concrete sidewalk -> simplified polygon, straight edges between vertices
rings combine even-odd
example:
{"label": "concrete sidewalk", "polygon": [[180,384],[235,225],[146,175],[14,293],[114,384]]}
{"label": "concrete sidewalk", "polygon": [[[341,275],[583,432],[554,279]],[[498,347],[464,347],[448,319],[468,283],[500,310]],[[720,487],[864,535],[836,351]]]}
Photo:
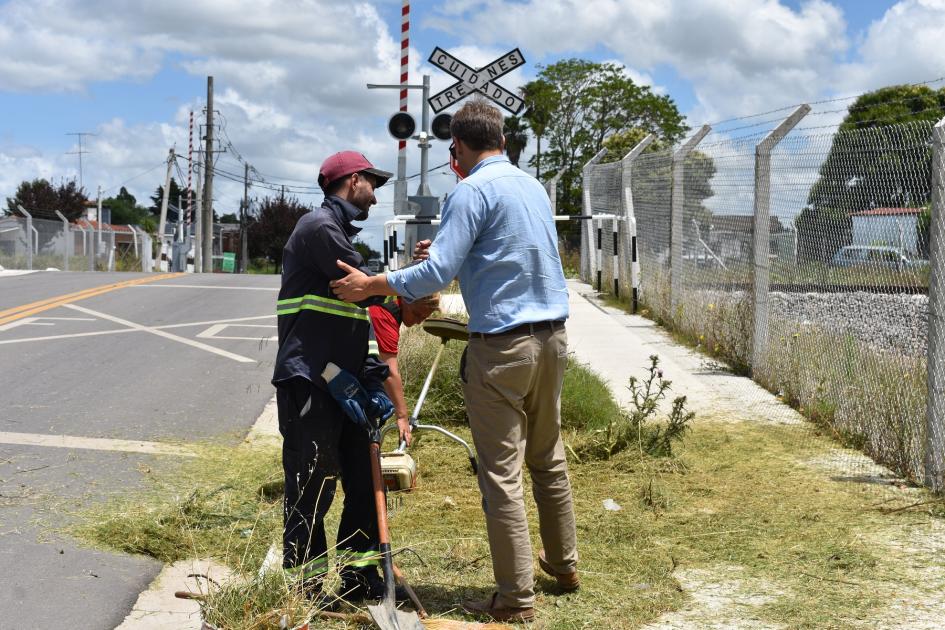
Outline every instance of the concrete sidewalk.
{"label": "concrete sidewalk", "polygon": [[673,383],[668,398],[687,395],[687,406],[701,416],[735,415],[740,418],[750,417],[763,422],[798,423],[804,421],[800,415],[750,379],[734,375],[723,366],[673,340],[670,335],[651,320],[605,305],[591,286],[576,280],[568,280],[571,313],[567,325],[569,348],[576,358],[601,376],[609,385],[617,401],[624,407],[630,405],[631,395],[627,387],[630,376],[643,377],[650,363],[649,356],[658,355],[665,378]]}

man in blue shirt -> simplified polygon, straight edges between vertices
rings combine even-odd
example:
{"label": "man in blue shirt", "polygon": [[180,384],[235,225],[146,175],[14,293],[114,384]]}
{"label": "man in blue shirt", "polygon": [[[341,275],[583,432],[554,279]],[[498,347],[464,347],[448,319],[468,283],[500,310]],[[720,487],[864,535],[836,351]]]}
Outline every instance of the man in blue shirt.
{"label": "man in blue shirt", "polygon": [[467,103],[451,120],[452,151],[462,170],[469,174],[446,199],[436,240],[419,242],[417,253],[422,263],[384,275],[369,276],[339,260],[338,265],[349,275],[330,284],[337,296],[347,301],[360,301],[374,295],[401,295],[413,300],[437,292],[457,276],[470,317],[466,367],[462,376],[467,413],[480,462],[479,476],[497,591],[485,601],[464,602],[465,610],[501,621],[531,621],[534,617],[534,573],[522,483],[522,461],[529,467],[544,549],[539,554],[539,565],[567,591],[578,589],[576,537],[572,498],[560,428],[560,392],[567,360],[567,341],[564,324],[568,314],[568,296],[557,246],[557,237],[547,192],[536,179],[513,166],[504,155],[503,117],[500,111],[479,100]]}

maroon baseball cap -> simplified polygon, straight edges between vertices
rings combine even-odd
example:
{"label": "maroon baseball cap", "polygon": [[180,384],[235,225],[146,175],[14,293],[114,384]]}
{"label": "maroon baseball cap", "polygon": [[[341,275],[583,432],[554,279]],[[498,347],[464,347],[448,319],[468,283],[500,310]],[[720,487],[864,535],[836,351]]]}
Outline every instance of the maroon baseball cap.
{"label": "maroon baseball cap", "polygon": [[376,188],[380,187],[392,177],[392,173],[375,168],[365,156],[355,151],[343,151],[327,157],[321,165],[317,182],[324,191],[331,182],[357,172],[368,172],[376,178]]}

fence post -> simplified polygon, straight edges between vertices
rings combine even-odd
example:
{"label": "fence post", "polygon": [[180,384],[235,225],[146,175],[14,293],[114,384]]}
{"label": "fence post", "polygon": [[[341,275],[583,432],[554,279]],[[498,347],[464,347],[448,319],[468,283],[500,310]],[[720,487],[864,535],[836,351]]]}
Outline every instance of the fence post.
{"label": "fence post", "polygon": [[608,151],[604,147],[585,164],[582,170],[582,204],[584,217],[581,221],[581,277],[589,284],[593,284],[594,272],[596,267],[594,246],[596,242],[596,234],[592,217],[593,213],[590,194],[589,178],[592,167],[600,161]]}
{"label": "fence post", "polygon": [[654,134],[649,134],[635,146],[631,150],[622,160],[622,184],[624,192],[623,201],[624,216],[629,238],[623,242],[629,242],[630,250],[629,254],[630,262],[629,282],[631,289],[631,305],[633,314],[637,312],[639,303],[639,290],[640,272],[638,259],[637,238],[637,225],[633,203],[632,186],[632,164],[636,159],[655,139]]}
{"label": "fence post", "polygon": [[557,214],[557,206],[556,202],[557,196],[557,184],[560,179],[567,170],[567,168],[562,168],[551,178],[544,183],[549,198],[553,217]]}
{"label": "fence post", "polygon": [[768,322],[768,296],[770,281],[770,263],[769,259],[770,241],[770,207],[771,153],[773,149],[795,125],[810,112],[811,108],[808,104],[802,104],[764,138],[755,148],[754,214],[753,225],[753,325],[751,366],[753,375],[764,375],[765,368]]}
{"label": "fence post", "polygon": [[674,152],[672,159],[671,229],[670,238],[670,318],[675,321],[678,302],[681,292],[682,273],[683,225],[684,199],[684,163],[687,156],[712,128],[708,125],[703,125],[693,136]]}
{"label": "fence post", "polygon": [[55,213],[63,223],[64,236],[63,240],[64,244],[64,271],[69,271],[70,251],[74,246],[74,239],[70,230],[68,221],[64,215],[60,211],[56,210]]}
{"label": "fence post", "polygon": [[929,253],[930,267],[928,313],[927,402],[924,473],[925,485],[936,492],[941,492],[945,486],[945,362],[945,294],[945,117],[932,130],[932,198]]}
{"label": "fence post", "polygon": [[[17,204],[18,209],[26,216],[27,226],[26,232],[27,238],[27,270],[33,270],[33,233],[32,216],[22,205]],[[36,240],[38,248],[38,234]]]}

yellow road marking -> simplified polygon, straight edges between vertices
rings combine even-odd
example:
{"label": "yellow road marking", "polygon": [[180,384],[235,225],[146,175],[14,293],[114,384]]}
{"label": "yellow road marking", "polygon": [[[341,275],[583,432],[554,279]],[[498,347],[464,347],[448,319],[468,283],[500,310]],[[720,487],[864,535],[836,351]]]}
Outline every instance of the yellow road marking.
{"label": "yellow road marking", "polygon": [[174,278],[184,275],[183,273],[166,273],[91,288],[81,291],[45,299],[0,311],[0,326],[16,320],[77,301],[104,294],[122,288]]}

